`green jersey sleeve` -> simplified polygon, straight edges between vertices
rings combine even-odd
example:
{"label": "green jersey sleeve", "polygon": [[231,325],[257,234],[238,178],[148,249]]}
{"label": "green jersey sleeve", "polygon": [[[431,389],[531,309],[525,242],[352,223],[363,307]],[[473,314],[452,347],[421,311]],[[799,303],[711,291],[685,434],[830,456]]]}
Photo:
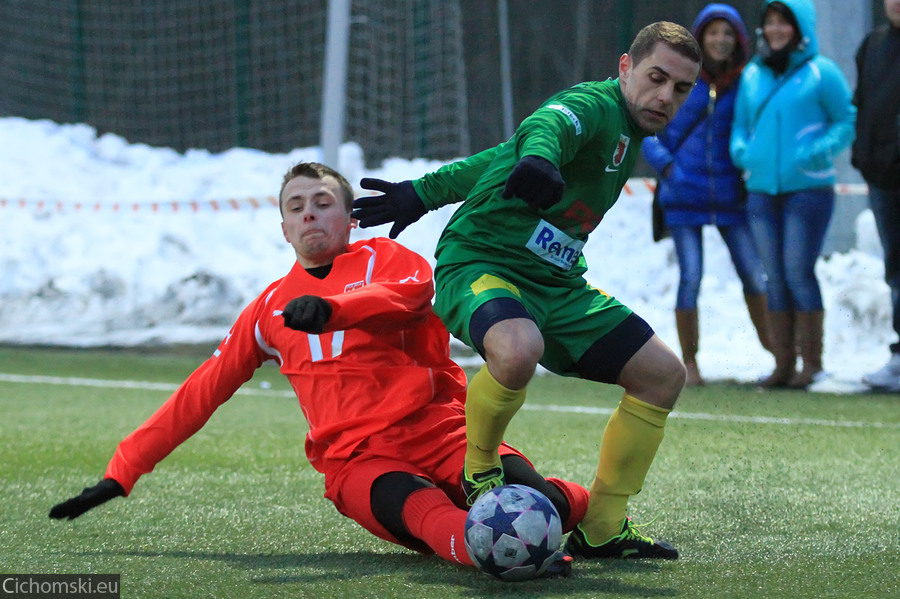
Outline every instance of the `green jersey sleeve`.
{"label": "green jersey sleeve", "polygon": [[593,88],[583,84],[564,91],[552,97],[522,122],[516,133],[516,160],[528,155],[535,155],[545,158],[558,167],[571,163],[584,146],[594,141],[598,136],[608,134],[605,130],[611,122],[618,122],[620,110],[617,105],[597,101],[597,96]]}
{"label": "green jersey sleeve", "polygon": [[433,172],[413,181],[413,187],[428,210],[434,210],[443,206],[463,201],[492,161],[498,149],[494,147],[478,153],[470,157],[444,166]]}

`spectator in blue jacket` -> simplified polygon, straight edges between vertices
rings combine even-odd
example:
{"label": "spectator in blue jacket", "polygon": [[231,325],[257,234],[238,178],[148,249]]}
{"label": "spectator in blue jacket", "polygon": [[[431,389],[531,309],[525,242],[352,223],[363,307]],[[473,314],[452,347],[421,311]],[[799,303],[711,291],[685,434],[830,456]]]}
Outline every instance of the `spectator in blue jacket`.
{"label": "spectator in blue jacket", "polygon": [[[815,6],[811,0],[765,0],[758,53],[744,69],[737,98],[730,147],[733,162],[743,170],[748,192],[747,210],[756,243],[767,274],[768,301],[776,366],[771,375],[762,382],[763,386],[805,388],[822,374],[823,327],[824,311],[820,287],[814,270],[834,208],[835,156],[849,146],[853,138],[856,111],[848,82],[836,64],[818,53]],[[802,369],[795,373],[797,349],[801,352]]]}
{"label": "spectator in blue jacket", "polygon": [[702,230],[704,225],[715,225],[726,244],[743,287],[744,295],[751,319],[763,347],[770,348],[767,314],[765,276],[746,217],[744,190],[740,172],[733,164],[729,155],[729,143],[734,106],[740,74],[750,55],[749,39],[746,28],[738,12],[727,4],[714,3],[706,6],[695,19],[691,30],[703,49],[703,67],[695,88],[669,126],[655,137],[644,138],[642,150],[647,161],[660,175],[660,205],[673,240],[680,269],[680,278],[675,307],[676,324],[683,358],[687,372],[686,385],[704,385],[696,359],[699,342],[699,323],[697,307],[703,268]]}

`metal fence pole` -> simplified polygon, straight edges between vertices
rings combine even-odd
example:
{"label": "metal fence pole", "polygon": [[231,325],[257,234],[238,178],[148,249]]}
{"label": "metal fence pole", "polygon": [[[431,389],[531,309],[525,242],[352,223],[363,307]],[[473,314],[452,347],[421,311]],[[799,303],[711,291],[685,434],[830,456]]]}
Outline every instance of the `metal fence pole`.
{"label": "metal fence pole", "polygon": [[324,164],[339,170],[338,158],[339,147],[343,139],[346,96],[347,62],[348,58],[351,0],[328,0],[328,17],[324,71],[320,137],[322,149],[322,160]]}
{"label": "metal fence pole", "polygon": [[84,25],[82,17],[83,11],[82,0],[75,0],[73,4],[73,11],[72,34],[76,54],[73,58],[70,81],[72,97],[72,118],[74,122],[83,123],[87,121],[86,59],[85,34]]}
{"label": "metal fence pole", "polygon": [[233,144],[240,147],[247,147],[249,143],[249,131],[250,127],[247,110],[250,99],[250,73],[251,69],[250,60],[250,36],[249,32],[250,16],[250,0],[236,0],[234,5],[235,9],[234,49],[235,87],[233,132],[234,132]]}
{"label": "metal fence pole", "polygon": [[515,131],[513,97],[511,69],[508,4],[506,0],[498,0],[498,24],[500,63],[501,89],[502,100],[503,134],[505,139],[509,139]]}

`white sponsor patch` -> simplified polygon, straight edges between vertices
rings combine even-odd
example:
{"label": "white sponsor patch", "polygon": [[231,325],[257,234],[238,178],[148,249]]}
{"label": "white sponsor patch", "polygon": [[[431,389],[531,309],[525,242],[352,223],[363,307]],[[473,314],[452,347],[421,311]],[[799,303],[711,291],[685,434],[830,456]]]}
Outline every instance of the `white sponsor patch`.
{"label": "white sponsor patch", "polygon": [[575,127],[575,131],[576,135],[580,135],[582,131],[582,128],[579,120],[575,114],[571,110],[564,106],[560,104],[553,104],[546,107],[555,110],[557,110],[561,112],[568,117]]}
{"label": "white sponsor patch", "polygon": [[535,230],[526,247],[541,258],[565,270],[571,269],[577,262],[582,252],[585,242],[573,239],[548,222],[541,220]]}

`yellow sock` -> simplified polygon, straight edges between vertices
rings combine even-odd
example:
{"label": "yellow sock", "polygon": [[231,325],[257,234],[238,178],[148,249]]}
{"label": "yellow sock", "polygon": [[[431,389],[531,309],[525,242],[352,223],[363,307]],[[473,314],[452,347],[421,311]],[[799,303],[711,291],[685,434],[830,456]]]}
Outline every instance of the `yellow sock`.
{"label": "yellow sock", "polygon": [[502,442],[508,424],[524,402],[526,393],[524,388],[519,390],[511,390],[498,383],[485,364],[472,378],[468,384],[466,403],[467,450],[465,458],[465,465],[467,473],[482,472],[501,465],[497,449]]}
{"label": "yellow sock", "polygon": [[593,545],[599,545],[620,533],[626,516],[626,509],[629,498],[640,491],[664,435],[665,422],[670,410],[652,405],[626,394],[610,418],[603,435],[597,474],[591,486],[587,512],[580,526],[587,540]]}

